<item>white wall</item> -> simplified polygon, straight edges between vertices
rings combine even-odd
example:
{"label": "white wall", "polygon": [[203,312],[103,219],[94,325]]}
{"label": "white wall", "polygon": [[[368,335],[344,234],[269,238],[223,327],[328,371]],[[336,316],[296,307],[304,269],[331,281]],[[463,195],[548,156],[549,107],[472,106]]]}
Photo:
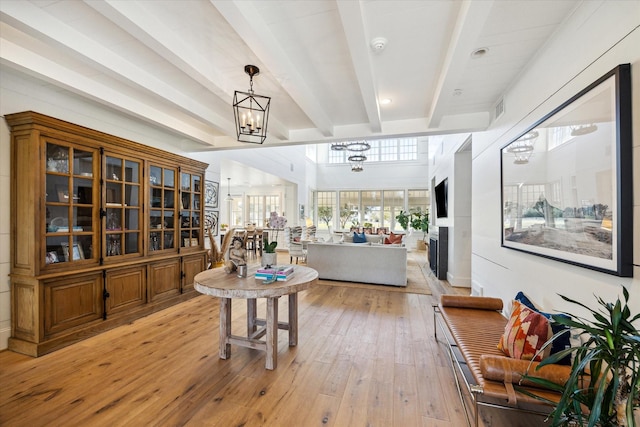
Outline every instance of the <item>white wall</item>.
{"label": "white wall", "polygon": [[[497,296],[509,302],[520,289],[546,310],[569,310],[579,314],[579,310],[559,299],[559,293],[590,304],[594,303],[594,294],[611,301],[621,294],[621,285],[626,285],[631,294],[631,311],[640,312],[640,30],[640,2],[616,1],[583,2],[554,37],[523,71],[518,81],[505,95],[505,114],[485,132],[473,134],[472,253],[472,280],[474,287],[483,287],[484,295]],[[634,278],[622,278],[501,247],[500,148],[566,100],[620,63],[631,63],[633,95],[634,197]]]}
{"label": "white wall", "polygon": [[457,134],[430,138],[429,146],[430,158],[429,182],[436,186],[446,178],[448,190],[448,214],[446,218],[437,218],[432,198],[431,223],[441,227],[448,227],[448,264],[447,279],[451,285],[461,287],[471,287],[471,205],[470,201],[471,191],[471,151],[460,151],[469,138],[469,134]]}
{"label": "white wall", "polygon": [[454,156],[453,203],[453,224],[449,239],[449,245],[450,249],[447,279],[452,286],[461,287],[471,287],[471,216],[472,172],[472,155],[471,150],[457,151]]}
{"label": "white wall", "polygon": [[[273,188],[269,186],[259,187],[245,187],[232,182],[232,193],[237,194],[280,194],[284,201],[284,209],[289,225],[296,225],[300,224],[299,213],[299,204],[305,205],[307,213],[309,204],[307,190],[314,181],[315,174],[310,174],[307,170],[310,164],[305,153],[305,147],[301,145],[292,147],[259,147],[251,149],[226,150],[222,151],[194,153],[192,157],[209,164],[208,173],[219,176],[225,161],[233,161],[241,163],[255,169],[277,176],[291,183],[280,187]],[[222,197],[220,207],[220,214],[221,222],[228,222],[228,206],[223,200],[227,190],[227,184],[226,177],[222,177],[220,182]]]}

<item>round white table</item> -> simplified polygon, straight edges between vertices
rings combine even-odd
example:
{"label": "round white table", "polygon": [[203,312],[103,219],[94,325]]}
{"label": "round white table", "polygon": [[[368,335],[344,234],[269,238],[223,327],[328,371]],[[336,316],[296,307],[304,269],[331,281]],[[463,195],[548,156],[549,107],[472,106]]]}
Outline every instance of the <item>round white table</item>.
{"label": "round white table", "polygon": [[[231,355],[231,344],[266,351],[266,369],[272,370],[277,367],[277,339],[278,329],[289,330],[289,346],[297,346],[298,334],[298,321],[297,293],[307,289],[318,282],[318,272],[308,267],[294,265],[294,274],[286,281],[279,281],[269,284],[264,284],[262,280],[256,279],[254,275],[258,265],[249,265],[247,277],[243,278],[238,277],[236,273],[226,274],[223,268],[210,269],[197,274],[194,279],[194,287],[200,293],[220,298],[220,332],[219,355],[220,359],[228,359]],[[247,299],[247,337],[231,335],[231,302],[233,298]],[[289,308],[288,323],[278,322],[278,299],[285,295],[289,295]],[[266,298],[266,319],[257,319],[257,298]],[[261,339],[264,335],[266,340]]]}

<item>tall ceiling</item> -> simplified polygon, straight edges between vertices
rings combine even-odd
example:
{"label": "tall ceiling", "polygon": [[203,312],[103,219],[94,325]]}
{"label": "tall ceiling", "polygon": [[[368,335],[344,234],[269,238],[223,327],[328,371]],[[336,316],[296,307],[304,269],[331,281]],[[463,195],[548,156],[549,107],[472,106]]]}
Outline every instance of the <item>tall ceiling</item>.
{"label": "tall ceiling", "polygon": [[[257,65],[261,71],[254,79],[255,93],[272,97],[267,145],[277,145],[337,141],[352,138],[377,138],[385,136],[444,134],[485,129],[493,119],[495,107],[505,92],[567,16],[572,13],[579,0],[534,1],[378,0],[235,1],[223,0],[105,1],[91,0],[1,0],[0,5],[0,69],[24,74],[177,135],[183,149],[195,151],[256,146],[235,141],[234,120],[231,106],[234,90],[248,91],[250,78],[244,72],[245,64]],[[382,38],[383,49],[374,48],[371,41]],[[391,104],[380,104],[383,98],[391,99]],[[473,53],[482,48],[484,55]]]}

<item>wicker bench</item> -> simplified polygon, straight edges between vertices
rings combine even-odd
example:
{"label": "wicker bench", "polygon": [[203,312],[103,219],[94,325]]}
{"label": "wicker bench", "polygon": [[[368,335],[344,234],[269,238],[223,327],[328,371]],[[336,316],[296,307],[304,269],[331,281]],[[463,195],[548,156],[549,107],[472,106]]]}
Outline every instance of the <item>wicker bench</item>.
{"label": "wicker bench", "polygon": [[[451,295],[442,295],[440,304],[434,306],[434,335],[439,340],[438,329],[442,330],[442,338],[451,360],[460,398],[468,414],[472,414],[474,426],[478,426],[478,406],[488,406],[539,414],[548,414],[552,408],[543,402],[516,389],[522,388],[533,394],[556,402],[561,395],[552,391],[533,387],[520,379],[528,369],[530,374],[546,378],[559,383],[564,383],[570,374],[570,366],[550,365],[538,370],[534,370],[537,363],[507,357],[496,347],[504,330],[507,320],[501,313],[503,305],[502,300],[497,298]],[[463,395],[463,382],[474,407],[469,409]]]}

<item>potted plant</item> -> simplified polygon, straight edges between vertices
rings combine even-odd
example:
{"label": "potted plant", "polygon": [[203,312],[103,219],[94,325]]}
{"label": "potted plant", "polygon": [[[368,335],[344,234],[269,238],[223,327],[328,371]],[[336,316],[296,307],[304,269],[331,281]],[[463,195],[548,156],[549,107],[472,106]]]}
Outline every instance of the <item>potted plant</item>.
{"label": "potted plant", "polygon": [[279,230],[284,228],[286,226],[287,220],[284,216],[280,216],[275,212],[271,212],[270,216],[268,220],[268,224],[271,230],[275,230],[275,235],[271,237],[274,238],[270,243],[266,237],[263,240],[263,252],[261,262],[261,266],[272,265],[277,265],[277,256],[276,251],[278,235]]}
{"label": "potted plant", "polygon": [[429,228],[429,214],[428,210],[423,213],[420,211],[411,213],[410,223],[412,228],[417,231],[422,231],[423,235],[422,239],[417,241],[417,249],[422,250],[426,250],[427,243],[427,239]]}
{"label": "potted plant", "polygon": [[406,212],[402,209],[400,212],[395,218],[403,229],[407,231],[410,221],[410,214]]}
{"label": "potted plant", "polygon": [[[569,354],[574,353],[570,376],[565,384],[558,384],[535,377],[535,370],[526,377],[534,382],[562,393],[560,400],[556,403],[551,402],[555,407],[550,416],[553,426],[637,426],[634,418],[640,408],[640,331],[632,324],[640,319],[640,314],[631,312],[628,306],[629,293],[623,286],[624,304],[619,299],[614,303],[609,303],[598,297],[599,309],[593,309],[586,305],[561,295],[564,300],[584,308],[592,315],[594,320],[587,319],[569,313],[552,315],[553,320],[572,329],[580,331],[581,344],[561,351],[544,359],[539,366],[555,363]],[[545,345],[546,347],[563,332],[561,331],[553,336]]]}

